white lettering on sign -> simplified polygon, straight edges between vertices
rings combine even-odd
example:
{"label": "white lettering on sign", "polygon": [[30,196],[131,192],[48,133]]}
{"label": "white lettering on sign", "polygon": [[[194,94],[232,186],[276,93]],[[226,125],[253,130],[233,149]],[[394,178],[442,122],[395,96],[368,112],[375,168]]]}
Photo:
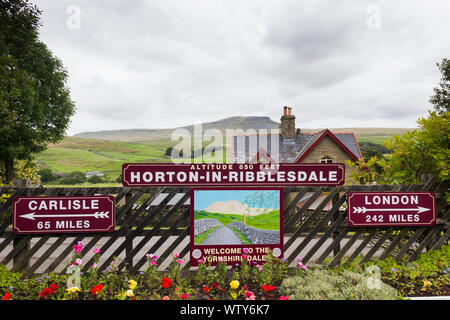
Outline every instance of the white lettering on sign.
{"label": "white lettering on sign", "polygon": [[338,172],[332,170],[327,172],[321,171],[313,171],[309,172],[301,171],[278,171],[275,173],[260,171],[230,171],[226,174],[222,172],[208,172],[200,176],[198,171],[192,171],[186,172],[182,171],[178,172],[168,171],[169,172],[158,171],[152,172],[148,171],[142,172],[130,172],[130,183],[159,183],[176,182],[180,183],[215,182],[233,182],[237,183],[246,182],[276,182],[280,183],[287,182],[337,182],[338,178]]}
{"label": "white lettering on sign", "polygon": [[366,195],[364,199],[366,205],[372,205],[370,204],[379,205],[394,205],[401,204],[405,205],[412,204],[418,204],[418,196],[416,195],[404,195],[400,196],[394,195],[381,195],[383,196],[376,195],[371,197]]}
{"label": "white lettering on sign", "polygon": [[28,209],[33,211],[38,210],[81,210],[79,209],[88,210],[98,210],[99,206],[99,199],[82,199],[84,200],[77,199],[73,200],[71,199],[57,200],[53,200],[43,199],[41,200],[33,200],[29,201],[28,205]]}

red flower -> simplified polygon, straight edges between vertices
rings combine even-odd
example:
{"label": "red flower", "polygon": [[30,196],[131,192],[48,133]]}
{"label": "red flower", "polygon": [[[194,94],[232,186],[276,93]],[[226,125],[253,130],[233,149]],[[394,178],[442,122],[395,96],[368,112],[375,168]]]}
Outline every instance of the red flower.
{"label": "red flower", "polygon": [[11,293],[10,292],[6,292],[3,297],[2,300],[9,300],[10,298]]}
{"label": "red flower", "polygon": [[205,293],[209,293],[210,289],[208,286],[204,286],[203,289],[203,290]]}
{"label": "red flower", "polygon": [[44,288],[40,293],[39,291],[39,294],[42,300],[43,299],[47,299],[47,297],[51,295],[54,292],[49,288],[48,287]]}
{"label": "red flower", "polygon": [[103,286],[102,284],[98,284],[94,286],[91,291],[93,295],[94,294],[95,295],[102,290]]}
{"label": "red flower", "polygon": [[51,294],[52,294],[58,290],[58,286],[56,284],[52,283],[50,286],[50,290],[52,291]]}
{"label": "red flower", "polygon": [[212,287],[216,289],[217,287],[218,289],[218,285],[215,281],[212,285]]}
{"label": "red flower", "polygon": [[262,284],[261,289],[267,293],[276,289],[277,288],[272,285],[263,285]]}
{"label": "red flower", "polygon": [[162,286],[165,288],[167,288],[171,286],[172,284],[172,279],[169,279],[165,277],[163,277],[162,280]]}

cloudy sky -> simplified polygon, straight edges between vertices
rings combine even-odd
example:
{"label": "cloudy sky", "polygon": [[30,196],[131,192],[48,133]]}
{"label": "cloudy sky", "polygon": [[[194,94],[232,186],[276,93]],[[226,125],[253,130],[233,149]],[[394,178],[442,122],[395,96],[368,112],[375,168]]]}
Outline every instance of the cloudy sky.
{"label": "cloudy sky", "polygon": [[416,120],[431,108],[428,100],[440,77],[435,63],[450,57],[450,1],[334,0],[320,1],[276,0],[178,0],[116,1],[108,0],[32,0],[42,11],[41,39],[62,61],[69,73],[68,85],[77,108],[68,134],[90,131],[135,128],[169,128],[211,121],[232,116],[268,116],[278,122],[284,105],[293,106],[298,128],[369,127],[416,127]]}

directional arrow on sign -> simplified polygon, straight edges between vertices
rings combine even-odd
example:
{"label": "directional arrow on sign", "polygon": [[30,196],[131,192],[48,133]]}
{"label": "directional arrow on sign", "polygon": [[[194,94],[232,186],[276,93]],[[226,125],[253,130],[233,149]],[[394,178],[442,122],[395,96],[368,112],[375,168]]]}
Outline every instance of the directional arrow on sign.
{"label": "directional arrow on sign", "polygon": [[374,208],[358,207],[354,207],[353,209],[353,213],[365,213],[371,211],[379,211],[377,212],[386,211],[392,212],[395,211],[403,211],[401,212],[408,211],[415,211],[418,213],[426,212],[427,211],[431,210],[431,209],[419,206],[415,208],[390,208],[392,209],[386,208],[378,208],[380,209]]}
{"label": "directional arrow on sign", "polygon": [[103,212],[105,211],[100,211],[102,212],[96,212],[92,214],[37,214],[34,212],[22,215],[19,216],[27,219],[34,220],[37,218],[46,218],[67,217],[72,217],[70,218],[79,217],[87,217],[104,218],[108,218],[109,212],[109,211]]}

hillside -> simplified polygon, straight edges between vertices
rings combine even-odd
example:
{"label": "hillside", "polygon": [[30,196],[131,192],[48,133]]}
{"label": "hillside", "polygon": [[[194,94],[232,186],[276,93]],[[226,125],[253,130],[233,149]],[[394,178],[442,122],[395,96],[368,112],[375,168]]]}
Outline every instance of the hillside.
{"label": "hillside", "polygon": [[[120,175],[122,163],[129,162],[165,162],[170,161],[165,155],[166,149],[179,143],[170,140],[170,134],[175,129],[130,129],[128,130],[102,131],[81,133],[71,137],[65,137],[60,143],[51,145],[47,150],[37,155],[36,157],[41,168],[50,168],[54,171],[65,173],[76,171],[86,172],[91,171],[103,171],[109,180],[113,181]],[[259,129],[271,129],[278,128],[279,124],[268,117],[231,117],[220,120],[203,124],[203,131],[212,128],[222,130],[239,128],[246,130],[250,128]],[[412,129],[396,128],[332,128],[332,132],[354,132],[359,142],[366,141],[380,144],[383,140],[387,140],[393,135],[403,133]],[[304,133],[320,131],[320,129],[301,129]],[[202,161],[207,162],[212,161],[207,156],[203,159],[195,159],[196,163]],[[182,127],[192,132],[193,125]]]}
{"label": "hillside", "polygon": [[[74,137],[81,138],[106,140],[111,141],[134,142],[142,142],[166,140],[170,140],[171,134],[175,129],[183,128],[192,133],[194,132],[194,125],[189,125],[184,127],[174,128],[152,129],[131,129],[103,131],[85,132],[74,135]],[[203,132],[208,129],[218,129],[225,133],[225,129],[238,129],[247,130],[252,128],[256,130],[263,129],[278,129],[280,124],[265,116],[254,116],[250,117],[231,117],[215,121],[201,124]],[[408,131],[414,130],[417,128],[399,128],[365,127],[363,128],[328,128],[333,132],[354,132],[359,140],[380,143],[384,140],[388,139],[393,135],[402,134]],[[323,128],[301,128],[302,132],[307,133],[320,131]]]}
{"label": "hillside", "polygon": [[[192,133],[194,132],[194,125],[190,125],[182,127],[167,129],[127,129],[121,130],[99,131],[81,133],[74,135],[74,137],[94,139],[98,139],[118,141],[139,142],[166,139],[170,139],[172,132],[176,129],[185,129]],[[279,123],[273,121],[268,117],[253,117],[231,117],[212,122],[202,123],[202,130],[204,131],[208,129],[218,129],[222,131],[226,129],[241,129],[246,130],[252,128],[257,130],[262,129],[275,129],[279,127]]]}

